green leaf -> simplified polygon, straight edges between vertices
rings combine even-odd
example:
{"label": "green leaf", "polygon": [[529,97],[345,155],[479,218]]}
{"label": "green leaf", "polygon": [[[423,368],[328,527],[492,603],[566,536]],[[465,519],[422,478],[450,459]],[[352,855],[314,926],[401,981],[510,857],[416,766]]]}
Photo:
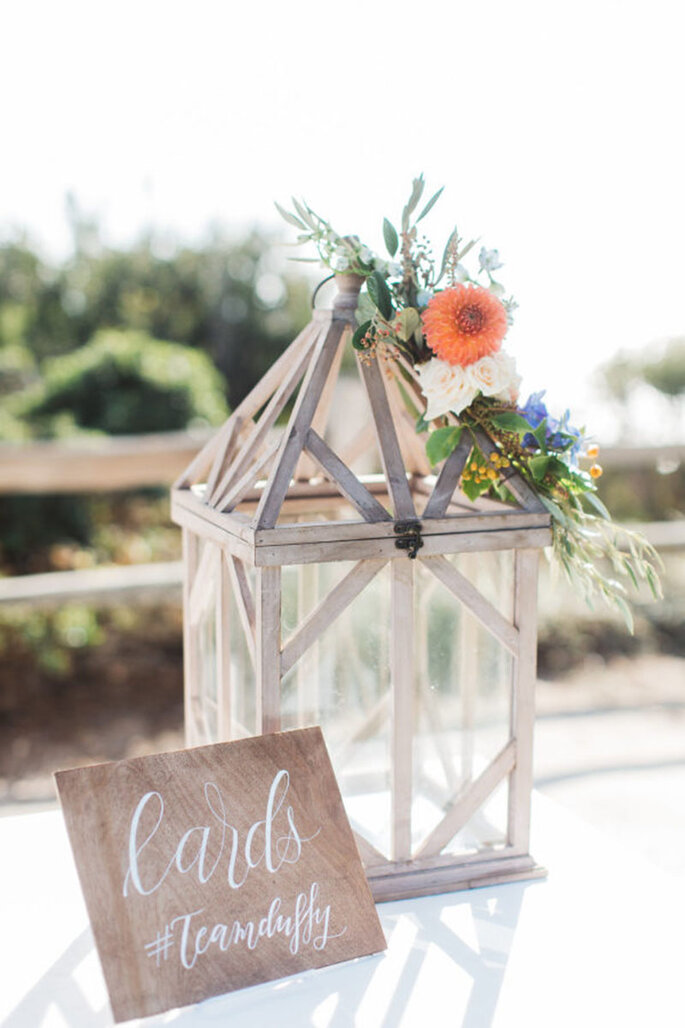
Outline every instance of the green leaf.
{"label": "green leaf", "polygon": [[536,482],[541,482],[549,470],[553,458],[545,455],[541,455],[531,459],[528,463],[528,466]]}
{"label": "green leaf", "polygon": [[442,193],[444,189],[444,185],[433,195],[416,219],[416,223],[422,220],[430,211],[439,198]]}
{"label": "green leaf", "polygon": [[436,282],[439,282],[442,278],[445,272],[451,248],[458,242],[458,230],[456,226],[448,238],[444,251],[440,271]]}
{"label": "green leaf", "polygon": [[627,558],[623,558],[623,566],[626,572],[630,578],[633,585],[636,590],[640,589],[639,588],[638,581],[635,572],[629,559]]}
{"label": "green leaf", "polygon": [[558,505],[548,497],[541,495],[539,497],[544,506],[549,510],[555,520],[557,520],[563,527],[568,527],[569,522],[566,516]]}
{"label": "green leaf", "polygon": [[594,507],[601,517],[608,521],[611,521],[611,517],[610,513],[604,504],[594,492],[587,491],[584,494],[585,499]]}
{"label": "green leaf", "polygon": [[421,323],[420,315],[416,309],[412,307],[402,308],[398,315],[399,329],[398,335],[400,339],[404,341],[410,340]]}
{"label": "green leaf", "polygon": [[471,250],[476,244],[478,241],[477,239],[469,241],[464,248],[459,251],[457,255],[457,261],[461,261]]}
{"label": "green leaf", "polygon": [[654,598],[655,599],[659,599],[663,596],[659,579],[654,570],[650,564],[646,564],[645,568],[645,572],[650,589]]}
{"label": "green leaf", "polygon": [[492,484],[491,480],[486,480],[482,482],[477,482],[473,479],[462,480],[461,488],[464,494],[473,502],[482,494],[488,490]]}
{"label": "green leaf", "polygon": [[365,321],[373,319],[377,308],[369,296],[367,291],[360,292],[356,313],[356,318],[358,325]]}
{"label": "green leaf", "polygon": [[374,271],[367,279],[367,289],[370,297],[383,317],[388,321],[393,317],[394,309],[390,292],[385,280],[379,271]]}
{"label": "green leaf", "polygon": [[631,635],[634,634],[634,624],[632,614],[630,608],[623,598],[615,594],[612,598],[616,607],[622,615],[628,629]]}
{"label": "green leaf", "polygon": [[545,453],[547,452],[547,444],[546,444],[548,428],[546,417],[532,432],[533,435],[538,443],[541,450]]}
{"label": "green leaf", "polygon": [[295,197],[292,197],[292,202],[297,213],[300,218],[310,229],[315,230],[316,228],[316,224],[313,218],[307,209],[303,205],[299,203]]}
{"label": "green leaf", "polygon": [[402,227],[403,231],[408,231],[410,216],[416,207],[420,199],[425,185],[422,174],[418,178],[413,180],[412,187],[412,191],[409,199],[403,211],[402,218]]}
{"label": "green leaf", "polygon": [[306,231],[307,225],[301,221],[294,215],[282,208],[276,201],[275,205],[279,213],[283,218],[287,222],[296,228]]}
{"label": "green leaf", "polygon": [[513,411],[505,411],[495,415],[490,419],[493,425],[505,431],[516,433],[521,436],[531,432],[532,427],[523,416]]}
{"label": "green leaf", "polygon": [[432,466],[434,466],[448,457],[458,445],[463,430],[463,426],[448,426],[448,427],[437,429],[429,435],[426,445],[426,454]]}
{"label": "green leaf", "polygon": [[399,244],[399,238],[396,230],[390,221],[386,218],[383,219],[383,234],[386,246],[387,249],[391,257],[394,257],[397,251]]}
{"label": "green leaf", "polygon": [[427,431],[430,423],[426,421],[424,415],[422,414],[417,418],[415,426],[415,430],[417,434],[421,434]]}
{"label": "green leaf", "polygon": [[363,340],[371,325],[371,321],[369,320],[358,326],[353,335],[352,340],[352,346],[357,350],[364,350],[368,347],[364,344]]}

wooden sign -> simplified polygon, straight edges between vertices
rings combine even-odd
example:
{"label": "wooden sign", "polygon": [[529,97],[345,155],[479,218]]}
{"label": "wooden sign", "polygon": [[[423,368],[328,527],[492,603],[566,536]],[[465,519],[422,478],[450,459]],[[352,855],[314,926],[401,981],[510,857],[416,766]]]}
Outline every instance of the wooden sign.
{"label": "wooden sign", "polygon": [[310,728],[56,773],[57,787],[116,1021],[153,1014],[229,991],[383,950],[386,945],[319,727]]}

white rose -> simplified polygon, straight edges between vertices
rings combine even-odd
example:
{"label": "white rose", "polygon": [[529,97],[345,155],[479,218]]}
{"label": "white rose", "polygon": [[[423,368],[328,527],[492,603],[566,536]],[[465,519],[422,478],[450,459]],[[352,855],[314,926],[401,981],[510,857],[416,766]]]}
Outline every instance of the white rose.
{"label": "white rose", "polygon": [[470,365],[465,369],[470,382],[476,392],[480,391],[483,395],[506,399],[513,386],[517,389],[521,378],[517,375],[514,358],[502,350],[494,354],[486,356]]}
{"label": "white rose", "polygon": [[427,401],[425,420],[429,421],[450,411],[458,414],[473,401],[477,392],[463,368],[457,365],[453,365],[434,357],[427,363],[419,366],[418,371],[422,391]]}
{"label": "white rose", "polygon": [[519,398],[519,390],[522,379],[522,375],[515,373],[508,387],[497,394],[495,398],[513,404],[517,403]]}

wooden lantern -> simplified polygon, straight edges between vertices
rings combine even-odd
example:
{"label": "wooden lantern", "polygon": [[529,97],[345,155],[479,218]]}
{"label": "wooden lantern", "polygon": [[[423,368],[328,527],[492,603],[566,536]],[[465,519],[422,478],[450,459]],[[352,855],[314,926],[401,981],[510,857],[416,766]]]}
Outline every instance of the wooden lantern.
{"label": "wooden lantern", "polygon": [[[339,366],[354,353],[350,342],[361,279],[341,274],[332,311],[314,311],[314,317],[186,470],[172,492],[173,518],[183,528],[185,572],[185,707],[188,745],[321,724],[375,899],[386,900],[542,875],[528,852],[534,710],[538,550],[550,542],[550,517],[535,494],[511,468],[501,472],[517,505],[482,500],[473,505],[458,488],[471,443],[464,439],[434,476],[414,424],[425,405],[412,367],[402,361],[355,357],[363,388],[352,391]],[[486,456],[496,448],[483,434],[477,441]]]}

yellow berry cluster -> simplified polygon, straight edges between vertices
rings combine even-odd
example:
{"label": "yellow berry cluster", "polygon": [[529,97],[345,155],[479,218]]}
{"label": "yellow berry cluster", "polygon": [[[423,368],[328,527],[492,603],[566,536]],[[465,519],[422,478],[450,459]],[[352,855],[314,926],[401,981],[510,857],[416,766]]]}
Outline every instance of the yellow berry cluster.
{"label": "yellow berry cluster", "polygon": [[508,468],[510,465],[510,460],[506,457],[495,451],[490,454],[489,460],[493,464],[495,468]]}
{"label": "yellow berry cluster", "polygon": [[489,458],[489,466],[478,459],[471,461],[463,473],[462,478],[467,481],[473,480],[477,485],[487,481],[496,481],[499,477],[499,469],[510,467],[510,461],[505,457],[496,452],[492,452]]}

